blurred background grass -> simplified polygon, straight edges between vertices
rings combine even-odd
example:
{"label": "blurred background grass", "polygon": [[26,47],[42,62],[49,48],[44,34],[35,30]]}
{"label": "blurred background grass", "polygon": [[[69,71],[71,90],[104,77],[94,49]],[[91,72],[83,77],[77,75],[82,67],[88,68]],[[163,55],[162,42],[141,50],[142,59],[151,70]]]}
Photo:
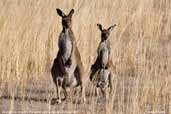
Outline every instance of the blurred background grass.
{"label": "blurred background grass", "polygon": [[[17,87],[24,91],[29,85],[29,83],[37,82],[39,84],[47,79],[51,79],[50,70],[53,60],[56,56],[58,49],[57,47],[58,37],[62,29],[61,23],[61,19],[56,12],[56,8],[61,8],[66,14],[73,8],[75,9],[75,13],[73,17],[73,29],[84,66],[86,72],[89,72],[90,66],[95,60],[97,47],[100,40],[100,32],[95,24],[100,23],[106,28],[115,23],[117,24],[117,27],[111,32],[110,39],[112,51],[112,60],[115,67],[115,72],[117,81],[123,88],[127,87],[127,81],[134,84],[127,90],[123,89],[119,95],[117,92],[118,85],[116,85],[114,96],[119,101],[116,107],[125,107],[126,109],[121,108],[121,110],[125,110],[132,106],[130,113],[134,113],[137,114],[149,102],[152,104],[155,103],[169,104],[171,97],[171,16],[171,1],[169,0],[122,0],[86,0],[82,1],[78,0],[10,0],[1,0],[0,5],[0,96],[7,93],[16,95]],[[130,104],[126,104],[124,100],[126,96]],[[128,81],[129,79],[135,82]],[[128,94],[123,93],[128,91]]]}

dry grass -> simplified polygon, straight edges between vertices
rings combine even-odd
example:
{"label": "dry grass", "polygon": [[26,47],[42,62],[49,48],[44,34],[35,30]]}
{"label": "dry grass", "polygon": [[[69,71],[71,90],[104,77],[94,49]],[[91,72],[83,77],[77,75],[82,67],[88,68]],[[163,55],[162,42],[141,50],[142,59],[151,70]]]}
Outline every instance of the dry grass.
{"label": "dry grass", "polygon": [[[168,114],[169,114],[169,105],[171,102],[171,25],[171,0],[98,0],[34,0],[1,0],[0,5],[0,96],[7,95],[15,96],[19,94],[23,96],[30,95],[26,91],[27,88],[43,88],[47,90],[53,89],[53,84],[51,80],[50,70],[52,62],[56,55],[57,51],[57,43],[59,34],[61,30],[61,18],[56,13],[56,8],[62,8],[65,12],[69,12],[73,7],[76,11],[73,17],[73,31],[74,31],[79,49],[86,72],[89,72],[90,65],[92,64],[96,56],[96,51],[100,38],[100,33],[95,23],[100,23],[106,27],[115,23],[118,25],[112,33],[110,39],[112,46],[112,59],[116,69],[114,79],[114,91],[112,99],[109,103],[106,104],[106,113],[139,114],[143,114],[147,109],[147,105],[153,106],[157,104],[162,105]],[[94,101],[84,109],[91,109],[85,113],[100,113],[94,106]],[[15,109],[14,104],[11,100],[11,110]],[[69,105],[70,109],[75,109],[76,105]],[[46,107],[50,112],[51,106],[47,104]],[[47,80],[50,80],[45,87],[44,83]],[[48,99],[52,96],[44,96]],[[24,105],[21,109],[25,109]],[[0,107],[0,113],[2,110]]]}

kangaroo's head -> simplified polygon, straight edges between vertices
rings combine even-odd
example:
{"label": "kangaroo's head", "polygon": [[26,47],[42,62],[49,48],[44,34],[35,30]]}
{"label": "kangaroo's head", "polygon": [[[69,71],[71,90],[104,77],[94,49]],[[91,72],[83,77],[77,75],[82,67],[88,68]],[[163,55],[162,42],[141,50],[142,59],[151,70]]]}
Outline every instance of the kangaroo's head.
{"label": "kangaroo's head", "polygon": [[100,32],[101,30],[101,41],[107,40],[110,34],[110,33],[116,25],[117,24],[115,24],[111,26],[107,29],[103,29],[101,24],[97,24],[97,27],[98,25]]}
{"label": "kangaroo's head", "polygon": [[59,9],[57,7],[56,12],[57,10],[58,15],[62,17],[62,26],[65,28],[71,28],[72,26],[72,16],[74,12],[74,9],[71,10],[68,15],[64,15],[66,14],[64,13]]}

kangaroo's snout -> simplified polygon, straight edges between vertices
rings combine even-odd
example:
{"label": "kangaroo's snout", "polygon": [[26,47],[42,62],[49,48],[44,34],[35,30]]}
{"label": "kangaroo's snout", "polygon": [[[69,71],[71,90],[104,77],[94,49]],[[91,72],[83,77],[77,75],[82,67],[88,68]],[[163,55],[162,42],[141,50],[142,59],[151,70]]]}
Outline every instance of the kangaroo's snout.
{"label": "kangaroo's snout", "polygon": [[105,30],[103,30],[101,34],[101,35],[102,40],[107,40],[107,38],[108,38],[110,34],[109,31]]}
{"label": "kangaroo's snout", "polygon": [[63,17],[62,20],[62,26],[65,28],[71,28],[72,26],[72,22],[71,18],[65,17]]}

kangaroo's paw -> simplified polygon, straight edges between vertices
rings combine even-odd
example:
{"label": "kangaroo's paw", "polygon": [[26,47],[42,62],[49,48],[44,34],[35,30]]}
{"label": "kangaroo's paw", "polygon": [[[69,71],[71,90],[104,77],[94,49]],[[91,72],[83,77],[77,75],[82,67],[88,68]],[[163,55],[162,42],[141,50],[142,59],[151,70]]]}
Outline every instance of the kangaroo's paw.
{"label": "kangaroo's paw", "polygon": [[51,101],[51,105],[60,104],[62,102],[61,99],[53,98]]}
{"label": "kangaroo's paw", "polygon": [[57,99],[56,102],[58,104],[60,104],[62,102],[61,99]]}
{"label": "kangaroo's paw", "polygon": [[69,58],[65,64],[66,66],[70,66],[72,64],[72,60],[70,59]]}

